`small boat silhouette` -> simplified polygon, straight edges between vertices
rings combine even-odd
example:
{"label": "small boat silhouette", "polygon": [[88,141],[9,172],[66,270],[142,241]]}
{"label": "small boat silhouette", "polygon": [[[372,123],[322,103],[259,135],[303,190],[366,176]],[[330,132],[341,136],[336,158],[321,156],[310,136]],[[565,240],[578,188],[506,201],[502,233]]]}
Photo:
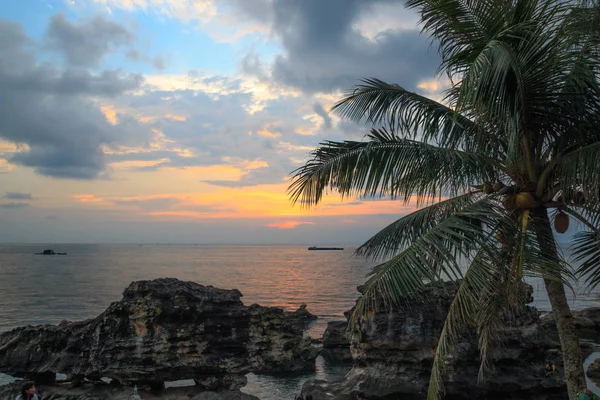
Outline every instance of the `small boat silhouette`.
{"label": "small boat silhouette", "polygon": [[345,248],[333,247],[322,247],[312,246],[307,249],[309,250],[342,250]]}
{"label": "small boat silhouette", "polygon": [[41,255],[67,255],[67,253],[65,251],[64,253],[58,252],[53,252],[55,251],[50,249],[48,250],[44,250],[44,251],[40,253],[36,253],[34,254]]}

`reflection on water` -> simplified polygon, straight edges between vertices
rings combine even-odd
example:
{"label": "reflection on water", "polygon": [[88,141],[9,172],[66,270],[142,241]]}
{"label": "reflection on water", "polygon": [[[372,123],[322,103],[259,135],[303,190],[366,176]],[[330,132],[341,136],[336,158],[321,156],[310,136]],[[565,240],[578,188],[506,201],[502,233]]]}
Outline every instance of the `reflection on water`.
{"label": "reflection on water", "polygon": [[[0,294],[0,332],[25,324],[59,323],[62,319],[80,320],[100,314],[113,301],[120,300],[124,288],[132,281],[158,278],[167,276],[228,289],[237,288],[242,292],[244,304],[258,303],[265,306],[278,306],[292,311],[306,302],[308,310],[322,318],[312,327],[311,335],[320,336],[328,320],[337,319],[354,303],[357,295],[356,286],[362,282],[371,265],[363,260],[352,257],[352,251],[307,251],[306,247],[290,246],[215,246],[169,245],[42,245],[38,246],[0,246]],[[45,248],[68,252],[67,256],[42,256],[33,254]]]}
{"label": "reflection on water", "polygon": [[[247,385],[241,391],[257,396],[261,399],[288,399],[293,400],[300,392],[302,385],[306,380],[313,379],[319,379],[331,381],[342,378],[348,371],[350,367],[328,364],[323,357],[319,356],[316,360],[315,368],[315,373],[309,374],[284,376],[280,375],[276,376],[249,374],[247,375],[248,381]],[[273,379],[278,379],[280,383],[277,386],[272,384]]]}

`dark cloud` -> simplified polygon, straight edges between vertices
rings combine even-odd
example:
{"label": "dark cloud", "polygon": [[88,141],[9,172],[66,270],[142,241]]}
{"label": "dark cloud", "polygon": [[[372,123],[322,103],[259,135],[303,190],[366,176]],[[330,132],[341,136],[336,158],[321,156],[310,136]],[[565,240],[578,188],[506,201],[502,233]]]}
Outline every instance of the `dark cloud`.
{"label": "dark cloud", "polygon": [[91,66],[96,65],[110,52],[131,44],[135,37],[121,25],[107,20],[99,15],[89,21],[77,22],[71,22],[62,14],[57,14],[51,17],[47,33],[47,41],[50,48],[64,53],[69,64],[79,66]]}
{"label": "dark cloud", "polygon": [[313,105],[313,109],[319,116],[323,118],[324,124],[323,126],[327,129],[331,129],[332,125],[331,119],[327,112],[324,108],[321,103],[318,102]]}
{"label": "dark cloud", "polygon": [[6,192],[4,196],[1,197],[5,199],[16,200],[30,200],[33,198],[32,197],[31,193],[24,193],[10,192]]}
{"label": "dark cloud", "polygon": [[0,203],[0,207],[2,208],[11,209],[16,209],[29,207],[30,205],[27,203],[9,202],[11,203]]}
{"label": "dark cloud", "polygon": [[[272,66],[272,77],[278,81],[311,92],[327,92],[348,88],[357,83],[360,78],[375,77],[400,84],[414,90],[419,80],[432,78],[440,59],[434,49],[430,49],[430,39],[419,33],[418,29],[391,29],[378,33],[376,37],[368,38],[355,26],[361,15],[380,5],[398,4],[399,0],[280,0],[252,2],[252,8],[244,1],[239,0],[234,2],[242,14],[271,26],[272,34],[279,38],[285,53],[277,56]],[[250,58],[244,65],[250,73],[258,62]]]}
{"label": "dark cloud", "polygon": [[[105,148],[117,148],[121,145],[133,145],[148,142],[149,130],[131,118],[121,118],[116,125],[109,123],[93,98],[104,96],[118,96],[141,85],[143,79],[138,75],[125,75],[118,71],[106,71],[95,73],[86,70],[68,68],[60,69],[48,63],[39,63],[35,56],[35,48],[31,48],[31,41],[25,34],[21,26],[11,22],[0,20],[0,137],[19,145],[26,145],[26,150],[13,153],[4,153],[4,157],[13,163],[31,167],[39,174],[62,178],[91,179],[101,177],[106,168]],[[60,16],[52,21],[63,21]]]}

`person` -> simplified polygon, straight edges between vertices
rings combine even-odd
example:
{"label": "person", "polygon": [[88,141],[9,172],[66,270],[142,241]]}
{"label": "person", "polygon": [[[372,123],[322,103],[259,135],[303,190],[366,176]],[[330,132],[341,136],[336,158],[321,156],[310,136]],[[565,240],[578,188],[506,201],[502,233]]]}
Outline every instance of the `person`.
{"label": "person", "polygon": [[357,400],[364,400],[366,399],[365,394],[364,392],[359,392],[357,395]]}
{"label": "person", "polygon": [[548,376],[549,376],[555,373],[556,372],[556,368],[555,364],[551,361],[547,361],[546,363],[545,370],[545,375]]}
{"label": "person", "polygon": [[17,396],[16,400],[39,400],[39,399],[36,393],[36,388],[34,383],[32,382],[27,382],[22,385],[21,390],[21,395]]}

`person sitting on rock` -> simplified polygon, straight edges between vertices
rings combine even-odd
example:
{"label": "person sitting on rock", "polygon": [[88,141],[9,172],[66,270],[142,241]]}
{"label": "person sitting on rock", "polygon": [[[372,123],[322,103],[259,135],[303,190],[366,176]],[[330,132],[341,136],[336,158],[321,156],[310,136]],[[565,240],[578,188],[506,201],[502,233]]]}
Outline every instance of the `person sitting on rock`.
{"label": "person sitting on rock", "polygon": [[357,395],[356,399],[359,400],[366,400],[365,393],[363,392],[359,392]]}
{"label": "person sitting on rock", "polygon": [[16,400],[39,400],[39,399],[36,393],[36,388],[34,383],[32,382],[27,382],[22,385],[21,390],[21,394],[17,396]]}
{"label": "person sitting on rock", "polygon": [[547,361],[545,368],[545,375],[548,376],[553,375],[555,372],[556,374],[556,368],[555,364],[551,361]]}

